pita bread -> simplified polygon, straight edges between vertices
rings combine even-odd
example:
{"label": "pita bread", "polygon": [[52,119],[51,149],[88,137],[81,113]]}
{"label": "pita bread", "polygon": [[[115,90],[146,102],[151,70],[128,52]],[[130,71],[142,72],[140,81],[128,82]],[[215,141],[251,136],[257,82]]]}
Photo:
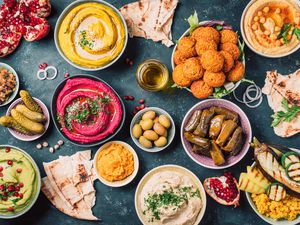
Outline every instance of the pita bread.
{"label": "pita bread", "polygon": [[95,191],[93,184],[94,179],[93,174],[95,173],[91,159],[91,150],[86,150],[88,151],[78,152],[71,156],[60,156],[58,159],[48,163],[43,163],[47,177],[44,177],[42,181],[42,191],[53,205],[62,212],[72,217],[87,220],[100,220],[92,214],[92,208],[96,202]]}
{"label": "pita bread", "polygon": [[172,41],[171,28],[173,20],[174,13],[178,3],[178,0],[140,0],[140,1],[127,4],[120,9],[120,11],[124,18],[127,24],[129,35],[131,37],[135,36],[138,37],[142,37],[147,39],[151,39],[156,42],[161,41],[165,46],[169,47],[174,44]]}
{"label": "pita bread", "polygon": [[[276,71],[268,71],[265,81],[265,85],[262,90],[263,93],[267,95],[269,105],[273,109],[275,113],[279,111],[285,111],[281,103],[284,97],[292,104],[296,103],[296,104],[300,105],[300,88],[299,90],[300,82],[300,70],[298,70],[294,73],[289,75],[284,76],[280,74]],[[275,134],[282,137],[289,137],[294,135],[300,132],[300,115],[297,115],[292,121],[288,122],[284,121],[279,124],[274,129]]]}

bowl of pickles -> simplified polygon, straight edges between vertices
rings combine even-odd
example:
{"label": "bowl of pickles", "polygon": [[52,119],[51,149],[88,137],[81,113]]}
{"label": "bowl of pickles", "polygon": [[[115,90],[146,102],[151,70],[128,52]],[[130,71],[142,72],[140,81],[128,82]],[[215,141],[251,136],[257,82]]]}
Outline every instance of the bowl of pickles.
{"label": "bowl of pickles", "polygon": [[209,99],[196,104],[188,111],[183,120],[181,127],[181,139],[184,149],[191,159],[201,166],[212,169],[222,169],[230,167],[239,162],[246,154],[250,145],[252,134],[251,126],[249,120],[244,112],[235,104],[227,100],[219,99]]}

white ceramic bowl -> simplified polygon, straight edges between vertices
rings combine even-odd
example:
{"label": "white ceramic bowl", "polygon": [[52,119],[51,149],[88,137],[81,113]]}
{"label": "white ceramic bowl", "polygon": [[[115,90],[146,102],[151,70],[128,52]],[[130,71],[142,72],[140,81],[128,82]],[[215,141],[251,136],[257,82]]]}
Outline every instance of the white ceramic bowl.
{"label": "white ceramic bowl", "polygon": [[[124,52],[128,41],[128,34],[127,25],[124,18],[117,8],[105,1],[101,0],[88,0],[90,1],[82,0],[77,0],[68,5],[63,11],[60,15],[56,23],[54,33],[54,37],[55,45],[59,53],[63,58],[66,61],[71,65],[76,68],[86,71],[97,71],[102,70],[114,64],[121,56]],[[64,19],[69,12],[70,10],[79,5],[84,3],[88,3],[89,2],[94,2],[99,3],[105,5],[109,7],[116,12],[122,21],[124,28],[125,36],[124,45],[122,50],[116,58],[107,64],[103,66],[96,68],[90,68],[82,66],[79,65],[73,62],[65,56],[60,47],[58,39],[58,34],[59,28],[63,19]]]}
{"label": "white ceramic bowl", "polygon": [[[175,129],[175,124],[171,116],[164,110],[160,108],[156,107],[148,107],[138,112],[133,118],[130,125],[130,134],[133,141],[138,147],[147,152],[154,153],[159,152],[165,149],[170,145],[174,138],[176,127]],[[171,127],[167,130],[168,134],[167,141],[168,139],[168,142],[166,146],[162,147],[158,147],[154,146],[151,148],[146,148],[141,145],[138,140],[133,136],[132,131],[133,126],[138,123],[142,119],[142,115],[148,111],[155,111],[157,115],[163,115],[161,114],[167,115],[171,122]]]}
{"label": "white ceramic bowl", "polygon": [[16,81],[15,91],[11,94],[7,101],[2,104],[0,104],[0,107],[7,105],[10,103],[11,103],[18,93],[19,89],[19,80],[18,76],[16,72],[12,67],[5,63],[0,62],[0,68],[5,68],[14,74]]}
{"label": "white ceramic bowl", "polygon": [[139,203],[139,196],[143,188],[146,184],[147,182],[153,175],[163,171],[167,171],[178,172],[191,178],[193,182],[199,189],[202,202],[203,205],[194,224],[194,225],[198,225],[201,221],[204,215],[206,208],[207,202],[206,198],[206,194],[202,184],[198,177],[192,172],[189,170],[183,167],[176,165],[164,165],[155,168],[151,170],[146,174],[143,177],[140,181],[136,189],[135,196],[135,209],[138,216],[141,222],[145,225],[145,220],[141,207]]}
{"label": "white ceramic bowl", "polygon": [[[137,155],[134,149],[128,144],[124,142],[120,141],[110,141],[100,147],[97,151],[94,158],[94,165],[97,177],[102,183],[108,186],[113,187],[121,187],[126,185],[130,183],[136,176],[139,169],[139,160]],[[106,180],[103,178],[101,176],[98,172],[97,167],[97,158],[99,153],[104,149],[110,145],[115,143],[116,144],[118,144],[123,146],[133,154],[134,160],[134,170],[132,174],[126,178],[124,180],[111,182]]]}
{"label": "white ceramic bowl", "polygon": [[41,177],[39,169],[37,165],[31,156],[25,151],[17,147],[9,145],[0,145],[0,148],[7,147],[9,147],[17,150],[21,152],[30,160],[33,166],[36,173],[37,180],[38,184],[37,185],[37,189],[36,193],[28,207],[24,209],[24,210],[13,215],[1,215],[0,213],[0,218],[3,219],[13,219],[19,217],[29,211],[35,203],[38,198],[40,192],[41,186]]}
{"label": "white ceramic bowl", "polygon": [[[297,47],[296,47],[290,51],[285,53],[273,55],[271,54],[267,54],[259,51],[252,46],[247,39],[244,28],[244,22],[245,16],[249,8],[253,3],[259,1],[257,0],[251,0],[247,5],[244,10],[242,14],[241,20],[240,23],[241,32],[243,39],[248,47],[249,48],[254,52],[259,55],[270,58],[279,58],[287,56],[297,51],[300,47],[300,42]],[[300,4],[300,1],[296,0],[297,4]]]}
{"label": "white ceramic bowl", "polygon": [[[257,215],[263,220],[268,223],[272,225],[295,225],[300,224],[300,216],[296,217],[298,218],[294,220],[293,221],[283,220],[275,220],[266,216],[263,215],[259,213],[254,202],[253,201],[250,193],[246,192],[245,193],[246,197],[250,205]],[[293,150],[300,154],[300,150],[292,148],[291,149]],[[256,165],[256,162],[255,162],[250,166],[253,167]]]}
{"label": "white ceramic bowl", "polygon": [[[10,128],[8,128],[8,131],[16,138],[22,141],[31,141],[35,140],[39,138],[45,134],[49,126],[50,122],[50,115],[48,110],[45,104],[40,100],[34,97],[33,98],[42,109],[44,115],[46,119],[46,122],[44,123],[45,131],[41,134],[29,135],[23,134],[17,131]],[[22,104],[23,102],[21,98],[18,98],[10,105],[7,111],[6,115],[9,116],[12,109],[16,107],[18,104]]]}

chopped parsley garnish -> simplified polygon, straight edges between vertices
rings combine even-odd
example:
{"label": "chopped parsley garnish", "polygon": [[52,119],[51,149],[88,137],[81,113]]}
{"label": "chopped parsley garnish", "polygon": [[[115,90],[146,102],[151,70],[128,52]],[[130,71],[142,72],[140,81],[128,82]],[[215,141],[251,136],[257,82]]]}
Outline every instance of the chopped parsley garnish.
{"label": "chopped parsley garnish", "polygon": [[284,122],[289,122],[295,118],[298,114],[300,111],[300,107],[296,104],[295,104],[290,107],[289,107],[287,99],[284,98],[281,103],[283,108],[286,110],[284,111],[279,111],[271,116],[273,119],[271,126],[274,127],[278,126],[281,122],[286,121]]}
{"label": "chopped parsley garnish", "polygon": [[294,33],[299,41],[300,41],[300,28],[297,28],[297,27],[293,30],[293,35]]}
{"label": "chopped parsley garnish", "polygon": [[80,31],[80,37],[81,37],[79,41],[79,45],[84,49],[86,46],[90,48],[91,50],[94,45],[95,41],[93,40],[91,41],[87,40],[86,35],[87,37],[86,31],[84,30],[82,31]]}
{"label": "chopped parsley garnish", "polygon": [[284,24],[284,26],[282,28],[280,33],[278,37],[279,39],[282,38],[283,38],[284,44],[287,44],[288,43],[287,36],[290,29],[292,25],[290,24]]}

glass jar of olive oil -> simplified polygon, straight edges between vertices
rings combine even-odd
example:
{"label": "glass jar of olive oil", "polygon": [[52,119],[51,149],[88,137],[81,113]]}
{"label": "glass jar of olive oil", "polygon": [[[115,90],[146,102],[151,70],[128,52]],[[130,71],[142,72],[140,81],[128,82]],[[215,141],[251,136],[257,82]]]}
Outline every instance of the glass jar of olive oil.
{"label": "glass jar of olive oil", "polygon": [[143,62],[143,63],[139,65],[137,70],[136,77],[138,84],[144,89],[148,91],[153,91],[151,92],[159,91],[164,89],[168,86],[169,78],[169,72],[166,66],[157,60],[153,59],[150,59]]}

